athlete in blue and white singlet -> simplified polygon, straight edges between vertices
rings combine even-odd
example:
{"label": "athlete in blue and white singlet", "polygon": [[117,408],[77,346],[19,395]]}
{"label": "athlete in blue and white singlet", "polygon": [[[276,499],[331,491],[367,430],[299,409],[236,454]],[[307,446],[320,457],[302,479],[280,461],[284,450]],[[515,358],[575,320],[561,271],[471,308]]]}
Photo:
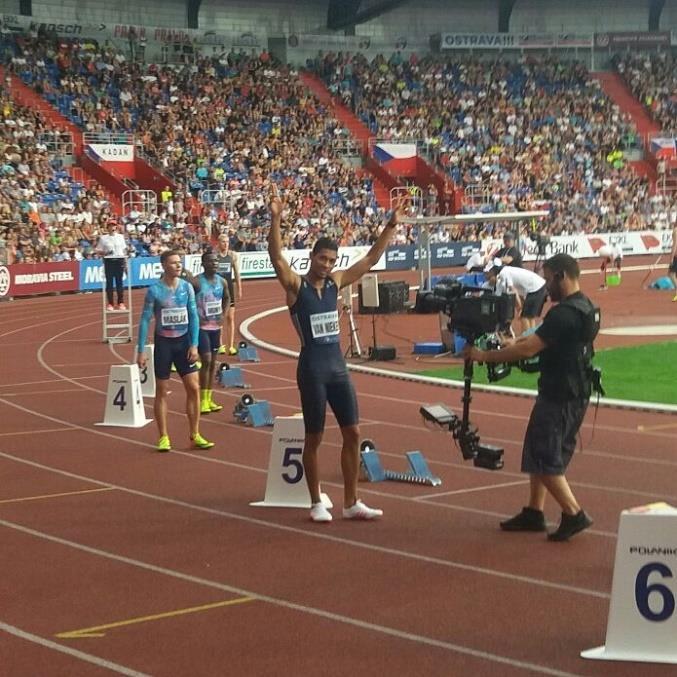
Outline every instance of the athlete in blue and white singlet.
{"label": "athlete in blue and white singlet", "polygon": [[217,267],[217,259],[213,252],[208,252],[202,255],[202,264],[204,272],[191,280],[196,292],[196,301],[200,327],[198,348],[201,360],[200,375],[201,413],[205,414],[220,411],[223,407],[214,402],[212,387],[214,381],[217,362],[216,355],[221,344],[221,326],[225,309],[228,308],[230,298],[227,285],[224,279],[216,273]]}
{"label": "athlete in blue and white singlet", "polygon": [[270,205],[271,213],[271,226],[268,238],[270,259],[285,293],[292,319],[302,343],[297,370],[297,383],[299,388],[305,428],[303,466],[311,499],[310,518],[316,522],[328,522],[333,519],[331,514],[321,501],[317,454],[323,435],[327,402],[332,409],[339,424],[343,440],[341,462],[344,481],[344,499],[343,517],[347,519],[373,519],[382,515],[382,511],[368,507],[356,497],[359,469],[359,434],[357,398],[342,354],[339,339],[338,290],[355,282],[378,262],[394,232],[404,204],[398,206],[376,241],[365,256],[344,271],[332,273],[338,254],[337,244],[328,238],[317,239],[310,256],[310,269],[304,278],[292,271],[282,252],[281,224],[283,205],[273,186]]}
{"label": "athlete in blue and white singlet", "polygon": [[181,278],[182,265],[180,253],[174,251],[166,251],[160,257],[164,276],[147,290],[140,322],[137,350],[137,364],[142,369],[146,367],[145,345],[151,320],[155,319],[154,366],[156,381],[156,392],[154,402],[154,411],[160,437],[157,447],[158,451],[169,451],[171,447],[167,424],[167,397],[172,362],[182,379],[186,393],[186,410],[189,421],[191,441],[196,448],[205,449],[212,447],[213,443],[206,440],[199,434],[199,383],[197,375],[198,343],[199,321],[194,290],[191,284]]}

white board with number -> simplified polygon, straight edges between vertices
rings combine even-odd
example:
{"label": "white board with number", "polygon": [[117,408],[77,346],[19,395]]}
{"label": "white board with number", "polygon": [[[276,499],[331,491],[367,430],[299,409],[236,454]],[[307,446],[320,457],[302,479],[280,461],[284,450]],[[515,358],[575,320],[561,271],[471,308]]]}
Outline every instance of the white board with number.
{"label": "white board with number", "polygon": [[623,511],[621,515],[615,561],[610,605],[605,645],[580,653],[585,659],[650,662],[677,664],[677,509],[664,503],[659,503]]}
{"label": "white board with number", "polygon": [[[305,435],[304,424],[302,416],[275,417],[264,501],[250,503],[255,506],[274,507],[311,508],[311,501],[305,478],[302,457]],[[326,495],[322,493],[322,502],[329,508],[333,507],[331,501]]]}
{"label": "white board with number", "polygon": [[105,408],[104,421],[96,425],[127,427],[143,427],[153,419],[146,419],[140,380],[139,367],[134,363],[133,365],[112,365],[110,369]]}
{"label": "white board with number", "polygon": [[143,397],[155,397],[156,385],[154,369],[154,344],[149,344],[145,346],[144,352],[146,356],[146,363],[145,367],[139,370],[139,375],[142,393]]}

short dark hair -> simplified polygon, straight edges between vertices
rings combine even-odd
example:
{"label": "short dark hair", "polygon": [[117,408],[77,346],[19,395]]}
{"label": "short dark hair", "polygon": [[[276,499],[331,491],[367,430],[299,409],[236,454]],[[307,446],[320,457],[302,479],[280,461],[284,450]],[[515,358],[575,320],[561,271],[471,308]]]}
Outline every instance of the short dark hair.
{"label": "short dark hair", "polygon": [[580,268],[576,259],[569,255],[564,253],[558,253],[545,261],[543,265],[555,274],[562,273],[571,279],[578,279],[580,276]]}
{"label": "short dark hair", "polygon": [[181,256],[181,254],[178,250],[173,249],[169,250],[163,251],[160,257],[160,264],[164,264],[168,258],[175,255],[180,256]]}
{"label": "short dark hair", "polygon": [[338,253],[338,243],[331,238],[323,236],[318,239],[315,243],[312,250],[313,255],[324,249],[328,249]]}

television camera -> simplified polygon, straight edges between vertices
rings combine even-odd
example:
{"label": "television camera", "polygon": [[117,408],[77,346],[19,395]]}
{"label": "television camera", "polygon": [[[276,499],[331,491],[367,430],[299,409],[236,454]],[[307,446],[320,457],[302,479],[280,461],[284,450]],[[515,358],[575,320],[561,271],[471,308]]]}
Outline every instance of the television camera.
{"label": "television camera", "polygon": [[[443,312],[449,317],[448,328],[472,344],[480,337],[508,328],[514,315],[514,298],[509,295],[496,295],[490,290],[478,287],[469,287],[456,280],[450,280],[437,286],[432,292],[422,292],[417,299],[417,307],[423,312]],[[458,445],[465,460],[473,459],[474,466],[494,470],[503,468],[503,449],[492,445],[481,444],[478,428],[470,422],[471,385],[473,376],[473,360],[466,359],[464,363],[464,389],[462,398],[463,410],[460,418],[445,406],[441,404],[422,406],[419,410],[424,420],[435,423],[441,427],[448,428]],[[487,365],[493,368],[497,365]]]}
{"label": "television camera", "polygon": [[529,234],[529,239],[535,243],[537,251],[537,255],[541,257],[545,256],[546,252],[546,246],[551,243],[551,238],[549,235],[545,235],[537,231],[532,230]]}

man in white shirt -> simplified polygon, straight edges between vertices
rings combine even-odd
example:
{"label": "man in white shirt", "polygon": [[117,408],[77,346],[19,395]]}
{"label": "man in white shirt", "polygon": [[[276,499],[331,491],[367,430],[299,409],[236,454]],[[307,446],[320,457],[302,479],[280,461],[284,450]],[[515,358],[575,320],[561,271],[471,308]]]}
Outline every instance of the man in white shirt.
{"label": "man in white shirt", "polygon": [[[107,310],[126,310],[124,299],[123,277],[126,267],[127,245],[124,237],[118,230],[117,224],[109,223],[109,234],[102,234],[96,247],[96,251],[103,255],[104,267],[106,280]],[[114,299],[113,286],[115,282],[118,304],[114,307]]]}
{"label": "man in white shirt", "polygon": [[494,286],[497,294],[511,293],[515,295],[515,315],[522,319],[522,332],[536,326],[536,322],[542,311],[547,295],[546,281],[538,274],[527,269],[503,265],[501,259],[494,259],[485,267],[485,274],[490,285]]}
{"label": "man in white shirt", "polygon": [[616,269],[618,277],[620,280],[623,254],[622,247],[618,244],[610,244],[608,245],[604,245],[598,249],[598,254],[601,258],[602,262],[600,267],[602,282],[599,289],[604,290],[608,289],[607,280],[607,269],[610,264],[614,265]]}

